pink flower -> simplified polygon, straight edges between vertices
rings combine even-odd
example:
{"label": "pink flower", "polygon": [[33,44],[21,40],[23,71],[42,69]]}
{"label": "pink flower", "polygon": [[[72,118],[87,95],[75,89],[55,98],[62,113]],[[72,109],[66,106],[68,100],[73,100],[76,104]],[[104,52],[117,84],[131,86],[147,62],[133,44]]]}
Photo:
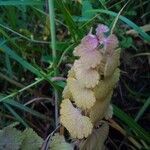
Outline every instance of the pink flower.
{"label": "pink flower", "polygon": [[101,24],[100,23],[96,29],[96,35],[99,37],[100,34],[104,33],[109,31],[109,30],[108,26]]}
{"label": "pink flower", "polygon": [[75,56],[82,56],[88,52],[90,52],[94,50],[98,47],[99,42],[96,36],[92,34],[88,34],[88,35],[84,37],[81,41],[81,44],[80,44],[75,48],[73,53],[74,53]]}
{"label": "pink flower", "polygon": [[96,29],[96,34],[99,40],[100,45],[104,46],[103,47],[103,49],[101,49],[105,52],[103,53],[112,54],[114,50],[118,47],[118,41],[117,37],[113,34],[112,34],[108,36],[105,35],[105,33],[109,31],[109,29],[106,25],[100,24]]}
{"label": "pink flower", "polygon": [[87,49],[91,50],[95,49],[98,45],[98,40],[96,36],[92,34],[89,34],[83,38],[81,42],[81,44],[83,44]]}
{"label": "pink flower", "polygon": [[106,38],[103,39],[103,46],[105,47],[103,47],[106,53],[112,55],[112,54],[114,51],[118,46],[118,41],[117,37],[113,34],[112,34]]}

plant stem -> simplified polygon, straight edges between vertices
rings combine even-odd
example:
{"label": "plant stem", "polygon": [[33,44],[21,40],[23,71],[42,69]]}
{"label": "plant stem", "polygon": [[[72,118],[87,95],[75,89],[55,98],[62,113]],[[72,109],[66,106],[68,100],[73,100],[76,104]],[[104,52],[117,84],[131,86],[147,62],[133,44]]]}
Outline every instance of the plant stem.
{"label": "plant stem", "polygon": [[138,113],[135,118],[136,123],[144,113],[149,106],[150,104],[150,97],[149,97],[144,104]]}
{"label": "plant stem", "polygon": [[[54,5],[54,1],[52,0],[48,0],[49,14],[49,18],[50,24],[49,22],[51,34],[51,41],[52,55],[53,59],[54,73],[55,77],[57,75],[56,60],[57,56],[56,51],[56,41],[55,26],[55,18]],[[58,124],[58,93],[56,88],[54,88],[55,102],[55,125],[57,128]]]}
{"label": "plant stem", "polygon": [[6,96],[2,98],[0,98],[0,102],[5,101],[5,100],[14,96],[32,87],[35,85],[36,85],[42,81],[44,80],[44,78],[40,78],[40,79],[36,81],[21,89],[13,93],[11,93],[11,94]]}

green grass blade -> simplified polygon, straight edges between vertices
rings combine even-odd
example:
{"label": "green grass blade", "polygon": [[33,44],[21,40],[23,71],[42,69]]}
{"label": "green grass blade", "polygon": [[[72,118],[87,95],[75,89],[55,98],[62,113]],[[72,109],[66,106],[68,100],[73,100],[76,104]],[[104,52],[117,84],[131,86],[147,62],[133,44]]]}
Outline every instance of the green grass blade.
{"label": "green grass blade", "polygon": [[[10,28],[5,24],[6,25],[1,24],[1,21],[0,23],[0,27],[1,27],[7,30],[20,37],[21,38],[22,38],[29,41],[30,42],[32,42],[42,44],[49,44],[49,42],[47,41],[41,41],[33,39],[30,37],[24,36],[26,35],[21,34],[18,32]],[[1,33],[1,29],[0,31]],[[12,38],[8,38],[10,39]],[[11,41],[13,40],[9,40]],[[3,33],[2,32],[2,34],[3,34]]]}
{"label": "green grass blade", "polygon": [[1,0],[0,2],[0,6],[12,6],[25,5],[39,5],[43,4],[43,1],[41,0]]}
{"label": "green grass blade", "polygon": [[[6,37],[7,41],[11,42],[11,44],[12,44],[17,48],[19,49],[20,48],[14,41],[14,37],[13,39],[10,35],[9,37],[9,34],[8,34],[4,31],[2,27],[1,27],[0,28],[0,32],[3,36],[5,40]],[[1,24],[0,25],[1,26]]]}
{"label": "green grass blade", "polygon": [[[48,2],[49,8],[49,13],[50,19],[49,17],[50,23],[51,38],[52,54],[53,58],[54,70],[54,75],[57,76],[57,70],[56,66],[57,64],[56,60],[57,56],[56,49],[56,40],[55,25],[55,15],[54,6],[54,2],[53,0],[49,0]],[[59,122],[58,121],[58,93],[56,88],[54,88],[55,102],[55,127],[57,127]]]}
{"label": "green grass blade", "polygon": [[13,74],[12,68],[9,56],[8,55],[7,53],[5,56],[5,58],[6,66],[9,77],[12,78]]}
{"label": "green grass blade", "polygon": [[145,93],[137,92],[133,89],[130,88],[124,80],[123,82],[127,91],[132,95],[136,97],[142,97],[140,96],[145,97],[149,96],[149,93]]}
{"label": "green grass blade", "polygon": [[65,55],[69,50],[73,49],[74,45],[75,44],[71,44],[65,49],[64,50],[64,51],[61,56],[58,62],[57,67],[58,68],[62,62],[63,59]]}
{"label": "green grass blade", "polygon": [[131,130],[136,132],[139,137],[144,140],[148,143],[150,143],[150,134],[148,133],[140,126],[130,117],[124,112],[116,106],[114,105],[113,104],[114,111],[114,115],[120,119],[121,121],[127,125],[128,125],[129,128],[131,128]]}
{"label": "green grass blade", "polygon": [[150,97],[149,97],[144,104],[136,116],[135,121],[138,121],[140,117],[144,114],[145,110],[149,107],[150,103]]}
{"label": "green grass blade", "polygon": [[80,37],[81,35],[81,31],[79,31],[78,26],[77,28],[76,24],[73,19],[70,13],[66,7],[62,0],[56,0],[58,6],[61,11],[62,11],[63,15],[65,21],[68,26],[70,32],[75,41],[76,41],[77,37]]}
{"label": "green grass blade", "polygon": [[99,1],[103,8],[107,10],[107,8],[105,4],[105,1],[101,0],[99,0]]}
{"label": "green grass blade", "polygon": [[49,24],[50,24],[51,37],[51,41],[52,53],[54,66],[55,68],[56,62],[56,54],[57,56],[56,51],[56,42],[55,27],[55,18],[54,7],[53,0],[49,0],[48,3],[49,1],[49,13],[50,19],[48,20],[50,20]]}
{"label": "green grass blade", "polygon": [[[83,0],[82,5],[82,9],[81,16],[73,16],[73,20],[76,22],[92,22],[90,21],[94,19],[92,18],[95,18],[95,14],[93,13],[87,13],[87,10],[92,10],[93,9],[92,6],[91,2],[88,0]],[[78,28],[81,29],[81,28],[82,27]]]}
{"label": "green grass blade", "polygon": [[[142,30],[144,29],[142,29],[134,23],[125,17],[121,15],[120,14],[119,19],[128,25],[140,34],[143,39],[147,41],[150,41],[150,37],[147,33]],[[114,17],[117,17],[118,13],[116,13],[112,11],[105,10],[101,9],[95,9],[87,11],[87,13],[91,12],[92,13],[96,13],[94,12],[98,13],[107,14]]]}
{"label": "green grass blade", "polygon": [[27,123],[14,111],[11,107],[12,106],[7,105],[9,104],[4,103],[4,105],[12,114],[16,119],[18,121],[24,125],[25,127],[29,127]]}
{"label": "green grass blade", "polygon": [[23,105],[24,104],[20,104],[20,103],[10,99],[8,99],[3,102],[6,103],[17,108],[21,110],[29,113],[39,118],[43,119],[47,119],[48,118],[44,115],[28,107]]}
{"label": "green grass blade", "polygon": [[87,10],[91,10],[92,8],[91,2],[88,0],[83,0],[82,9],[82,18],[85,18],[85,22],[86,21],[92,18],[93,18],[94,15],[91,13],[86,13]]}
{"label": "green grass blade", "polygon": [[119,17],[129,2],[128,0],[127,3],[121,8],[116,17],[114,21],[113,25],[111,29],[111,34],[112,34],[115,27],[119,18]]}
{"label": "green grass blade", "polygon": [[41,74],[39,70],[38,70],[25,60],[23,59],[11,49],[7,46],[5,44],[1,45],[0,43],[0,48],[4,53],[8,55],[15,60],[20,63],[23,67],[27,69],[33,73],[38,76],[41,76]]}
{"label": "green grass blade", "polygon": [[36,81],[21,89],[16,92],[12,93],[11,94],[4,97],[0,97],[0,102],[6,101],[8,99],[26,90],[38,84],[44,80],[44,78],[40,78],[42,79],[39,79]]}

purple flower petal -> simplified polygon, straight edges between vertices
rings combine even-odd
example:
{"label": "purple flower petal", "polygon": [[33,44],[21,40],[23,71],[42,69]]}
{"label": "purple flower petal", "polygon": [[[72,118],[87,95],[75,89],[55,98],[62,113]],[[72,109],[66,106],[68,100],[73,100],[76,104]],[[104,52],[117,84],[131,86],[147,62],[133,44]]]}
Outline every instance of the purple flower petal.
{"label": "purple flower petal", "polygon": [[96,36],[92,34],[89,34],[83,38],[81,42],[81,44],[85,46],[87,49],[91,50],[95,49],[98,45],[98,40]]}
{"label": "purple flower petal", "polygon": [[99,37],[100,34],[103,33],[110,31],[109,30],[108,26],[101,24],[100,23],[96,29],[96,35]]}
{"label": "purple flower petal", "polygon": [[106,53],[111,54],[118,46],[118,41],[117,37],[113,34],[111,34],[111,35],[104,39],[104,43],[102,44],[104,44],[104,48],[106,51]]}

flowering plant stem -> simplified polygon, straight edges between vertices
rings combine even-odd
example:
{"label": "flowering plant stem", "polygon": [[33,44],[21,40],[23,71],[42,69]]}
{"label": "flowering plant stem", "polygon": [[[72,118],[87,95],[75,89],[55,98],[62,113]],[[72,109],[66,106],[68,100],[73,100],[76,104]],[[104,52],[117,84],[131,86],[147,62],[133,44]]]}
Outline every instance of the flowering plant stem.
{"label": "flowering plant stem", "polygon": [[[56,61],[57,54],[56,56],[56,41],[55,26],[55,18],[54,5],[54,1],[52,0],[48,0],[49,14],[49,18],[50,24],[49,22],[50,27],[51,39],[51,43],[50,45],[52,49],[53,64],[54,70],[54,76],[58,75],[57,74]],[[58,124],[58,103],[57,101],[58,97],[58,93],[56,88],[54,89],[55,101],[55,125],[57,128]]]}

